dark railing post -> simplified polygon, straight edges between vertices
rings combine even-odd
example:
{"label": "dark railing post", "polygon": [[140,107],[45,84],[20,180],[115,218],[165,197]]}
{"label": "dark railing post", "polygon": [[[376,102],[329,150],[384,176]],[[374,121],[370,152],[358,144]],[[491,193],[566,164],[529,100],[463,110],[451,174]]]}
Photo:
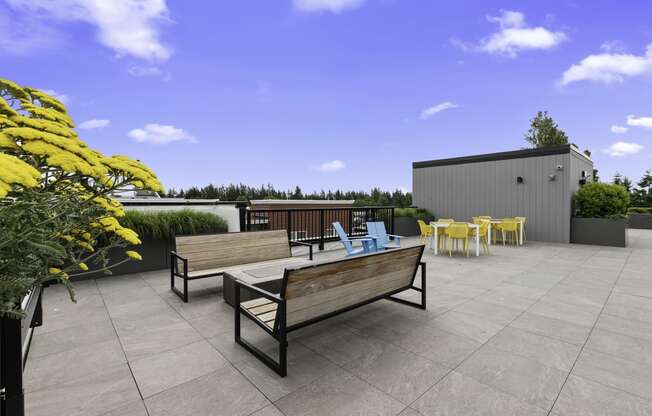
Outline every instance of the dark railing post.
{"label": "dark railing post", "polygon": [[320,217],[319,221],[320,227],[320,235],[319,246],[319,250],[324,250],[324,210],[323,208],[319,210]]}
{"label": "dark railing post", "polygon": [[390,227],[391,231],[391,234],[395,234],[395,208],[393,207],[391,207],[391,223]]}
{"label": "dark railing post", "polygon": [[246,222],[244,231],[250,231],[251,229],[251,211],[247,210],[246,213]]}
{"label": "dark railing post", "polygon": [[235,204],[239,211],[239,231],[244,232],[242,231],[247,231],[246,228],[247,221],[246,220],[247,206],[245,202],[239,202]]}
{"label": "dark railing post", "polygon": [[353,235],[353,209],[349,209],[348,212],[348,234],[349,236]]}
{"label": "dark railing post", "polygon": [[287,212],[287,216],[286,223],[287,227],[288,241],[291,241],[291,236],[292,224],[291,217],[292,211],[288,209]]}

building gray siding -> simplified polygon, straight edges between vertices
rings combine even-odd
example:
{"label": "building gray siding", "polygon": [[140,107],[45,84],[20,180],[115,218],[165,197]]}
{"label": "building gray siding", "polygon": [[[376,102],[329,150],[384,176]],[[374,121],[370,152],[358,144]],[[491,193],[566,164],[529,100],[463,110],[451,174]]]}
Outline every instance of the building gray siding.
{"label": "building gray siding", "polygon": [[[439,166],[417,167],[413,169],[413,201],[416,206],[427,209],[438,218],[454,218],[461,221],[470,221],[472,216],[487,215],[498,218],[503,217],[524,216],[528,217],[527,228],[528,239],[555,242],[569,242],[570,228],[571,195],[576,190],[581,170],[592,171],[592,162],[580,155],[574,155],[572,149],[569,153],[501,160],[474,162]],[[517,176],[523,176],[524,184],[517,184]],[[556,175],[554,182],[549,179],[551,173]],[[557,165],[563,166],[562,170],[557,171]]]}

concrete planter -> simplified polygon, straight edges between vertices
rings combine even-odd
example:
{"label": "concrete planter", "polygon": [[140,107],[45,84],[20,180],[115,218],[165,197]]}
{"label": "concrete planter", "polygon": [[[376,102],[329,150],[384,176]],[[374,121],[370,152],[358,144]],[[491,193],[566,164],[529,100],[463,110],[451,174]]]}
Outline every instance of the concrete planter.
{"label": "concrete planter", "polygon": [[582,218],[573,217],[571,220],[571,243],[598,245],[620,247],[627,247],[627,219]]}
{"label": "concrete planter", "polygon": [[[420,231],[417,222],[417,218],[407,217],[394,217],[394,234],[402,236],[411,236],[420,235]],[[424,220],[427,224],[434,219],[432,218],[427,218]]]}
{"label": "concrete planter", "polygon": [[640,229],[652,229],[652,214],[632,213],[628,215],[629,218],[629,228]]}

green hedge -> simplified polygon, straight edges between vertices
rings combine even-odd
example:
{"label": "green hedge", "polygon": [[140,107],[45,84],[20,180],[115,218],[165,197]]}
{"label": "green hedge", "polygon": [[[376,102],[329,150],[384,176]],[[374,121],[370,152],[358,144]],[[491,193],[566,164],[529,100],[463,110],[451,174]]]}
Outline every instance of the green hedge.
{"label": "green hedge", "polygon": [[395,217],[406,217],[419,219],[424,220],[428,217],[432,217],[431,213],[425,209],[419,208],[395,208],[394,213]]}
{"label": "green hedge", "polygon": [[127,211],[125,217],[120,218],[120,223],[124,226],[132,229],[138,233],[141,238],[158,239],[170,239],[177,235],[188,235],[227,232],[228,228],[227,223],[220,217],[211,213],[198,212],[189,209],[178,211],[137,211],[131,210]]}
{"label": "green hedge", "polygon": [[628,209],[628,213],[648,214],[652,214],[652,207],[631,207]]}
{"label": "green hedge", "polygon": [[629,204],[629,195],[625,187],[618,185],[596,182],[585,184],[575,193],[576,214],[578,217],[589,218],[624,218]]}

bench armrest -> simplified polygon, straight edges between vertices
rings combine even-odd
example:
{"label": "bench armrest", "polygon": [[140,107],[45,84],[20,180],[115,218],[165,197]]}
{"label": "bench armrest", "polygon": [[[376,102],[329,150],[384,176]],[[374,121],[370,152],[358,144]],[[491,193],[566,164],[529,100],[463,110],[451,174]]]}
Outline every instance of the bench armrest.
{"label": "bench armrest", "polygon": [[[239,293],[241,288],[244,288],[262,297],[278,304],[282,303],[283,299],[279,296],[260,288],[247,283],[238,279],[234,279],[235,288],[236,292],[236,299],[240,300],[239,299]],[[237,303],[235,308],[239,308],[239,303]]]}
{"label": "bench armrest", "polygon": [[179,275],[178,267],[178,263],[177,260],[181,260],[183,264],[183,270],[184,276],[187,272],[188,268],[188,259],[183,257],[179,255],[174,251],[170,251],[170,255],[171,267],[174,273],[178,275]]}
{"label": "bench armrest", "polygon": [[291,241],[290,244],[292,246],[300,245],[303,246],[308,246],[309,248],[309,260],[313,260],[313,246],[311,243],[295,241]]}

